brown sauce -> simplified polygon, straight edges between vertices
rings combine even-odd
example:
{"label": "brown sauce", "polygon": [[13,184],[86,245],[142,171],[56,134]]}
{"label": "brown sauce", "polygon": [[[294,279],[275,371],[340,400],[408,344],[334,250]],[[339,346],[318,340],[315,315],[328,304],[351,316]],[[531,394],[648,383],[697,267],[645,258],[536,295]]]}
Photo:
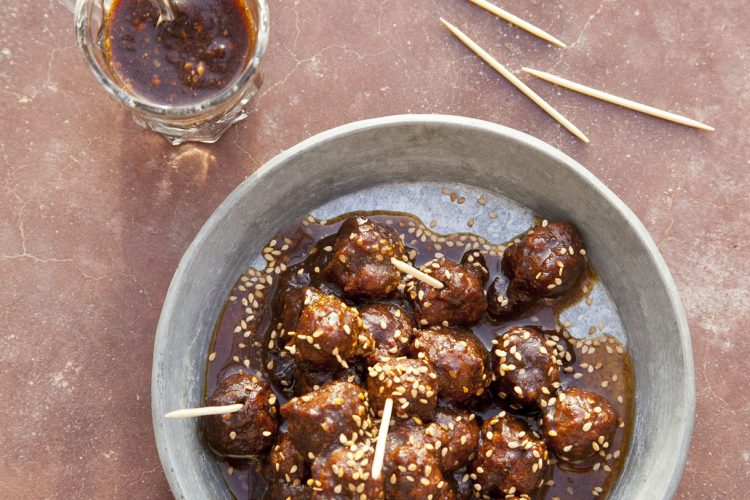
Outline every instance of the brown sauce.
{"label": "brown sauce", "polygon": [[195,103],[209,99],[231,84],[248,63],[254,47],[254,34],[252,18],[242,0],[180,0],[175,7],[175,20],[157,25],[159,13],[151,0],[115,0],[108,15],[105,27],[104,41],[112,70],[131,92],[159,104],[183,105]]}
{"label": "brown sauce", "polygon": [[[263,270],[250,268],[236,283],[217,323],[207,366],[206,393],[210,394],[224,376],[239,370],[258,373],[270,382],[282,404],[293,394],[292,360],[275,342],[280,306],[276,292],[282,277],[294,274],[299,282],[316,286],[324,282],[316,268],[322,269],[328,253],[326,247],[331,245],[341,222],[352,215],[362,215],[389,224],[401,235],[417,266],[441,255],[458,262],[468,250],[479,250],[484,257],[490,274],[488,284],[499,274],[504,245],[495,245],[476,235],[464,233],[441,235],[433,232],[414,216],[400,213],[369,212],[342,215],[331,221],[319,221],[310,217],[281,231],[262,251],[268,267]],[[538,500],[606,497],[617,478],[624,462],[634,414],[634,378],[629,354],[615,338],[605,334],[606,325],[590,325],[590,335],[584,339],[571,338],[559,319],[560,311],[585,298],[597,278],[590,268],[575,290],[562,299],[543,302],[520,318],[505,322],[494,322],[486,317],[472,329],[488,348],[497,334],[514,325],[533,325],[555,333],[566,344],[571,356],[564,368],[561,379],[563,387],[574,386],[590,390],[607,398],[623,420],[608,448],[600,453],[598,461],[581,468],[560,461],[554,462],[547,485],[533,497]],[[216,458],[231,492],[238,499],[262,499],[267,485],[258,471],[259,461]],[[470,406],[482,419],[497,414],[502,408],[488,397],[478,399]],[[532,429],[539,430],[538,417],[523,417]],[[396,298],[391,301],[411,310],[408,300]],[[462,468],[455,476],[459,482],[464,474]]]}

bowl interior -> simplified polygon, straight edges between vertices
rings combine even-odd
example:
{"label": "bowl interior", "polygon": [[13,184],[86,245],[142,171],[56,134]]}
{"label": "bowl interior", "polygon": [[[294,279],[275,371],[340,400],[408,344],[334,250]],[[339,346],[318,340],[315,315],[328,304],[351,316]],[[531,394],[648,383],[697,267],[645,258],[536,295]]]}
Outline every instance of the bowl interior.
{"label": "bowl interior", "polygon": [[[409,115],[383,118],[346,125],[314,137],[278,156],[238,187],[212,215],[184,256],[170,286],[157,330],[152,379],[152,411],[158,451],[173,493],[179,498],[227,497],[228,492],[212,456],[200,440],[196,420],[167,421],[161,416],[170,409],[200,405],[206,355],[214,324],[231,285],[256,257],[277,229],[308,212],[347,211],[332,200],[344,199],[358,209],[356,192],[383,185],[403,186],[391,203],[371,208],[392,209],[397,202],[416,215],[431,214],[430,200],[421,195],[420,183],[457,184],[513,203],[546,217],[570,219],[582,230],[590,257],[616,308],[611,324],[617,322],[632,355],[636,381],[636,416],[628,458],[610,499],[669,498],[674,493],[683,467],[692,429],[694,409],[694,376],[687,323],[672,280],[654,244],[639,221],[621,201],[579,164],[545,143],[506,127],[461,117]],[[475,226],[474,231],[496,242],[505,240]]]}

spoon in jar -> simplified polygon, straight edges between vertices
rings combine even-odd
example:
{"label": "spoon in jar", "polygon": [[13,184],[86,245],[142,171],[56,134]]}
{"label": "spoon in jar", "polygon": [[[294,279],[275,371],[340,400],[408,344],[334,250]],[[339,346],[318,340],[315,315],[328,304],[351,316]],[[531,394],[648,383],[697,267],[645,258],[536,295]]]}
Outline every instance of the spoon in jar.
{"label": "spoon in jar", "polygon": [[157,26],[166,21],[169,22],[173,21],[175,17],[172,2],[172,0],[152,0],[153,3],[158,7],[160,15],[157,21]]}

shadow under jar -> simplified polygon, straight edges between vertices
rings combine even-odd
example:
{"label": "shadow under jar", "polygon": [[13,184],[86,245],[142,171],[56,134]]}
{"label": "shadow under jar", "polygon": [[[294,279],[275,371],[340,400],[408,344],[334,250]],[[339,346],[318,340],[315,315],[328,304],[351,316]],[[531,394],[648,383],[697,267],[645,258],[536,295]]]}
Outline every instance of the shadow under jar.
{"label": "shadow under jar", "polygon": [[233,124],[246,118],[245,106],[263,83],[260,63],[268,42],[269,21],[266,0],[222,0],[207,2],[200,0],[173,0],[176,16],[174,21],[157,24],[160,12],[150,0],[78,0],[76,6],[76,29],[79,46],[89,67],[97,80],[112,97],[132,112],[134,121],[141,126],[164,135],[174,146],[187,141],[214,143]]}

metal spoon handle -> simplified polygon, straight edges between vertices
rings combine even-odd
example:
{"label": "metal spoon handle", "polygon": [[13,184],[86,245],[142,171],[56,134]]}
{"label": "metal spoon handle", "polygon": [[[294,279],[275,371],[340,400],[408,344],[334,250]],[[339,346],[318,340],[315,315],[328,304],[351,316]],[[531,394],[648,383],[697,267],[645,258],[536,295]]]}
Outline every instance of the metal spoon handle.
{"label": "metal spoon handle", "polygon": [[172,2],[171,0],[152,0],[158,8],[160,12],[160,15],[156,25],[159,25],[165,21],[173,21],[175,17]]}

